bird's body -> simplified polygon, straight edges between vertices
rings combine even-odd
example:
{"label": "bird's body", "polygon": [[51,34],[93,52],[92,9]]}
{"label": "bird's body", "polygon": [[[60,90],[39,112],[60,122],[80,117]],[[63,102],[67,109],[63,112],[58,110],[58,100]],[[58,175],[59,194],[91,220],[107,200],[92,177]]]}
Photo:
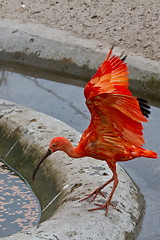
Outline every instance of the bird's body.
{"label": "bird's body", "polygon": [[113,177],[103,185],[87,196],[84,200],[94,195],[93,199],[90,201],[93,201],[99,192],[104,197],[103,193],[101,193],[101,189],[114,180],[112,191],[106,203],[92,210],[103,208],[106,208],[106,214],[107,214],[109,205],[111,205],[111,199],[118,183],[118,179],[116,171],[116,162],[127,161],[137,157],[157,158],[157,154],[155,152],[142,148],[144,141],[142,132],[143,128],[141,122],[147,122],[146,116],[149,114],[148,106],[144,100],[135,98],[128,89],[128,75],[126,63],[119,57],[114,56],[110,58],[113,49],[111,49],[106,59],[99,68],[97,72],[87,84],[84,90],[84,94],[86,99],[86,104],[91,114],[91,120],[90,124],[83,134],[77,147],[73,147],[69,140],[62,137],[57,137],[52,140],[49,146],[49,154],[48,151],[38,164],[35,170],[33,177],[34,178],[37,170],[42,161],[50,154],[58,150],[66,152],[70,157],[77,158],[88,156],[100,160],[106,161],[113,173]]}

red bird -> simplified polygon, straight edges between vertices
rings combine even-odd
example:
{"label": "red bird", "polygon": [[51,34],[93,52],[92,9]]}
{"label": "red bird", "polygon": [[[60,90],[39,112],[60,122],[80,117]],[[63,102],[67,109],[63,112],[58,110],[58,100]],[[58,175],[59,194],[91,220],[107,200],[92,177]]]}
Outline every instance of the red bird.
{"label": "red bird", "polygon": [[112,51],[112,47],[107,57],[100,67],[97,72],[87,84],[84,90],[84,94],[86,99],[86,104],[91,114],[91,120],[90,124],[83,134],[77,147],[75,149],[69,140],[63,137],[55,137],[50,143],[49,148],[42,159],[38,163],[34,171],[32,180],[34,181],[35,176],[39,166],[44,160],[48,156],[58,150],[63,151],[73,158],[79,158],[89,156],[106,162],[113,173],[112,178],[94,191],[81,201],[85,200],[93,196],[91,202],[95,199],[98,193],[105,197],[101,190],[107,185],[113,181],[113,187],[108,199],[105,204],[97,204],[98,207],[89,210],[95,210],[105,208],[107,215],[109,205],[112,205],[111,200],[118,183],[118,176],[116,170],[116,162],[127,161],[138,157],[157,158],[157,154],[155,152],[142,148],[144,141],[142,132],[143,128],[141,122],[147,122],[145,116],[148,117],[149,113],[148,106],[145,100],[134,97],[128,89],[128,79],[127,65],[121,57],[111,56]]}

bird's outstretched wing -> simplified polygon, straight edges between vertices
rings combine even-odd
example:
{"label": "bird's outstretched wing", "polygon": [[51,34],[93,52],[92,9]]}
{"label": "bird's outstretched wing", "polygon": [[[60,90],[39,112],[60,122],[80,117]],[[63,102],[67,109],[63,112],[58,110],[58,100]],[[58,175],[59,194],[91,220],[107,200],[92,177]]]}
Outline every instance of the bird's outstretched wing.
{"label": "bird's outstretched wing", "polygon": [[[92,132],[92,136],[99,141],[99,144],[105,146],[125,145],[123,146],[133,145],[139,148],[144,143],[142,130],[143,128],[141,122],[147,122],[147,120],[142,113],[141,108],[142,110],[145,106],[140,107],[140,105],[136,97],[132,96],[132,95],[128,88],[128,75],[127,66],[121,58],[113,55],[111,58],[112,48],[107,57],[91,80],[87,84],[84,90],[84,94],[86,99],[87,108],[88,107],[91,114],[91,122],[88,128],[88,132]],[[142,105],[145,105],[145,102],[140,101]],[[146,111],[148,111],[146,106]]]}

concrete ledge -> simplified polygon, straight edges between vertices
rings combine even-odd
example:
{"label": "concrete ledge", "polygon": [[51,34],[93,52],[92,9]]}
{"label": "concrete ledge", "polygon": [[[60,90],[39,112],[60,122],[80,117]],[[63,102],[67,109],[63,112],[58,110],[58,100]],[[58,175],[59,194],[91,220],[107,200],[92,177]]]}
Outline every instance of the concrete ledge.
{"label": "concrete ledge", "polygon": [[[70,74],[89,80],[96,71],[105,58],[111,46],[106,49],[102,48],[101,43],[97,40],[85,40],[76,37],[67,32],[49,28],[43,25],[28,23],[23,24],[17,21],[1,20],[0,25],[0,60],[7,61],[16,62],[52,70]],[[145,94],[157,100],[160,100],[160,65],[158,62],[143,58],[141,56],[134,55],[126,57],[130,75],[131,88],[138,91],[145,91]],[[123,51],[115,46],[114,54],[121,54]]]}
{"label": "concrete ledge", "polygon": [[[87,239],[93,240],[116,239],[118,240],[127,239],[131,240],[136,238],[140,230],[141,224],[143,218],[145,202],[138,188],[122,168],[117,163],[117,169],[119,177],[119,184],[113,198],[113,203],[117,206],[117,210],[110,207],[107,218],[104,211],[87,212],[87,208],[94,207],[93,203],[89,205],[87,201],[80,203],[79,200],[85,196],[85,194],[90,192],[110,178],[111,172],[102,161],[95,160],[91,158],[76,159],[72,159],[62,152],[58,152],[50,156],[43,166],[45,174],[51,174],[56,172],[61,189],[68,184],[64,196],[59,207],[51,218],[38,226],[25,232],[16,234],[2,239],[16,240],[21,239],[26,240],[30,239],[34,240],[43,239],[66,239],[82,240]],[[56,136],[63,136],[70,139],[76,146],[80,138],[80,134],[70,127],[56,119],[41,113],[17,105],[8,101],[0,100],[0,126],[6,130],[9,135],[16,131],[20,136],[20,142],[24,148],[26,155],[31,149],[36,149],[38,155],[45,152],[51,139]],[[108,186],[104,191],[107,197],[111,190],[111,186]],[[101,202],[102,198],[100,196],[95,202]],[[46,167],[49,167],[50,172],[46,172]],[[35,163],[39,160],[36,158]]]}

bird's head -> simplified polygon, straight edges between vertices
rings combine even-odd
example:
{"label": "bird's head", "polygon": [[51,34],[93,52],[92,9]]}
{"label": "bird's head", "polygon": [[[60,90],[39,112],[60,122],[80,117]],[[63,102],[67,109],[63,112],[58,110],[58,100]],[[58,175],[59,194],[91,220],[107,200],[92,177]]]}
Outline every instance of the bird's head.
{"label": "bird's head", "polygon": [[65,138],[61,137],[55,137],[57,138],[53,138],[50,143],[49,146],[49,150],[50,148],[51,153],[53,153],[59,150],[61,151],[62,150],[63,151],[64,146]]}
{"label": "bird's head", "polygon": [[32,178],[32,183],[34,182],[35,176],[37,172],[39,167],[48,156],[55,152],[59,150],[62,151],[64,151],[64,148],[65,138],[61,137],[57,137],[53,139],[52,139],[49,145],[49,147],[47,151],[46,151],[44,155],[37,164],[34,170]]}

